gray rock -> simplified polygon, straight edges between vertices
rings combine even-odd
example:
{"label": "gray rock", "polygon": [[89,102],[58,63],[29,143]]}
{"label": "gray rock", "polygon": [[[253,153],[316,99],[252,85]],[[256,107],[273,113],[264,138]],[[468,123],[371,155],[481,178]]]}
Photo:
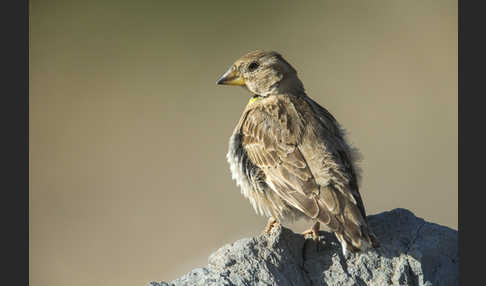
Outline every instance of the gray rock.
{"label": "gray rock", "polygon": [[210,256],[208,267],[198,268],[171,282],[151,282],[146,286],[219,285],[422,285],[426,286],[435,285],[459,285],[458,233],[450,228],[427,222],[405,209],[396,209],[368,217],[369,223],[381,244],[379,248],[343,257],[340,244],[331,233],[321,232],[319,244],[284,227],[273,228],[270,234],[262,234],[254,238],[245,238],[224,246]]}

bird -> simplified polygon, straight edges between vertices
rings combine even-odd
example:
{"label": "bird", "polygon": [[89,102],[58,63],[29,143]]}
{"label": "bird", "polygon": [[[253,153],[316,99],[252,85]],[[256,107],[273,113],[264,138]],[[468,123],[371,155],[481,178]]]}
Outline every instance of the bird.
{"label": "bird", "polygon": [[321,227],[335,235],[341,246],[344,255],[378,247],[379,241],[369,226],[363,202],[359,190],[360,170],[357,163],[360,159],[360,154],[357,148],[348,143],[345,138],[346,132],[330,112],[308,96],[296,70],[276,51],[255,50],[242,56],[217,80],[216,84],[223,85],[241,86],[250,91],[252,95],[241,116],[229,140],[229,148],[226,156],[232,175],[243,196],[249,200],[257,214],[269,217],[265,230],[268,234],[272,228],[286,222],[303,218],[313,222],[311,228],[301,233],[318,241]]}

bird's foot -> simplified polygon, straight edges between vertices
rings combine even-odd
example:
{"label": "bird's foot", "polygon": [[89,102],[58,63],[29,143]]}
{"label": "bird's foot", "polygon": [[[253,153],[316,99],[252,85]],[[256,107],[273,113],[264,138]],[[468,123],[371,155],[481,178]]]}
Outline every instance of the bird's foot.
{"label": "bird's foot", "polygon": [[265,233],[269,234],[271,230],[274,226],[279,226],[279,223],[275,217],[270,217],[268,220],[265,230]]}
{"label": "bird's foot", "polygon": [[305,237],[310,234],[312,235],[312,239],[317,242],[319,242],[319,234],[318,234],[320,227],[320,223],[318,222],[316,222],[311,228],[301,233]]}
{"label": "bird's foot", "polygon": [[[304,237],[305,238],[310,234],[312,237],[312,241],[315,242],[310,244],[315,246],[315,251],[315,252],[319,252],[321,248],[320,239],[319,235],[320,223],[319,222],[315,222],[313,226],[309,229],[301,233]],[[314,250],[310,249],[307,247],[303,247],[303,257],[305,261],[306,256],[314,252]],[[304,241],[307,242],[311,242],[307,239]]]}

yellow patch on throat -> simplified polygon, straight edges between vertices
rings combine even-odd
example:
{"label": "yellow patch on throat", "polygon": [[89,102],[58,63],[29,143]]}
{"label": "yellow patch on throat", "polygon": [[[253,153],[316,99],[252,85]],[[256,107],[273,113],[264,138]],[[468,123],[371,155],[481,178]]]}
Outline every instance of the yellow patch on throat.
{"label": "yellow patch on throat", "polygon": [[250,97],[249,104],[250,104],[254,102],[262,99],[262,96],[258,95],[254,95],[251,99]]}

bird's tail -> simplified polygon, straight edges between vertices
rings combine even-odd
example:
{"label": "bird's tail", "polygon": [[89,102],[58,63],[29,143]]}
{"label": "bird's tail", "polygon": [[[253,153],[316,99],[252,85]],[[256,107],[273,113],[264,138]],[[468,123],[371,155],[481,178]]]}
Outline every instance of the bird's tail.
{"label": "bird's tail", "polygon": [[340,242],[343,249],[343,253],[345,256],[349,252],[356,252],[363,251],[367,250],[371,248],[376,248],[380,245],[378,240],[376,236],[366,227],[362,227],[361,236],[353,236],[346,232],[335,232],[336,237]]}
{"label": "bird's tail", "polygon": [[320,211],[317,219],[328,226],[335,234],[342,246],[345,256],[348,251],[353,252],[361,251],[366,249],[379,247],[379,242],[377,238],[369,228],[366,216],[359,194],[355,195],[346,192],[342,192],[330,185],[325,187],[321,187],[319,199],[317,201]]}

